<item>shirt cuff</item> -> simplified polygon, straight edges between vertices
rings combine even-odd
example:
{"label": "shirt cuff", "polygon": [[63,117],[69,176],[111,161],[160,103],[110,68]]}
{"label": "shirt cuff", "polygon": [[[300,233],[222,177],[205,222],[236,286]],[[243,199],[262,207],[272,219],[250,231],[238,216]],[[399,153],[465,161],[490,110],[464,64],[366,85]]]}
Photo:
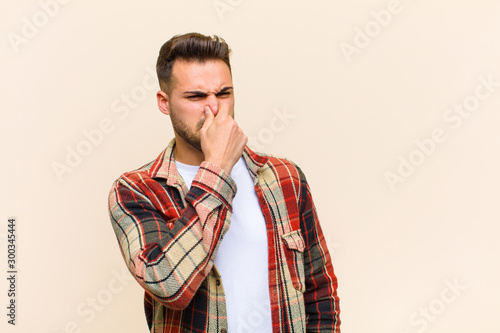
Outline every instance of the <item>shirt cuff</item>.
{"label": "shirt cuff", "polygon": [[204,189],[217,197],[231,210],[231,203],[237,191],[237,187],[235,182],[228,173],[217,165],[209,162],[204,161],[201,164],[197,174],[193,180],[192,185]]}

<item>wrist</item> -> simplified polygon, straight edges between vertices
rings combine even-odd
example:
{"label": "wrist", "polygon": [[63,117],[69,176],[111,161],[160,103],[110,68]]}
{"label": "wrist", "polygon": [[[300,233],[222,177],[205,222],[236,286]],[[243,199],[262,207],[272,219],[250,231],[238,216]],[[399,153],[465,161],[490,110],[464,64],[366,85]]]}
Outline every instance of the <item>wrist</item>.
{"label": "wrist", "polygon": [[209,163],[213,164],[219,167],[229,174],[231,172],[233,165],[230,164],[225,162],[218,159],[208,158],[206,158],[205,161]]}

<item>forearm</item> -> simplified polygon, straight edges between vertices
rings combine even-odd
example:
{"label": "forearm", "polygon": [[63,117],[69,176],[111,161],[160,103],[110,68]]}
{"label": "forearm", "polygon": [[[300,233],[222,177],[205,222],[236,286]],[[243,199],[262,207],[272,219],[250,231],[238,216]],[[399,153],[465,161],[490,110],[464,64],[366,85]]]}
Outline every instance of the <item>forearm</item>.
{"label": "forearm", "polygon": [[306,290],[304,294],[304,298],[307,318],[307,332],[340,332],[340,317],[339,298],[337,294],[338,283],[333,267],[332,262],[312,198],[309,188],[304,178],[302,187],[301,214],[301,227],[305,232],[305,239],[307,251],[304,256]]}
{"label": "forearm", "polygon": [[304,295],[305,307],[307,318],[307,332],[330,332],[340,333],[340,317],[339,298],[337,292],[337,279],[333,271],[333,268],[329,269],[326,266],[325,269],[318,272],[315,277],[306,282],[306,291]]}
{"label": "forearm", "polygon": [[306,290],[304,294],[305,307],[307,316],[307,332],[331,332],[340,333],[340,317],[339,298],[337,292],[338,285],[337,278],[334,272],[329,252],[320,227],[316,232],[318,242],[309,248],[308,254],[305,258],[305,267],[308,274],[306,274]]}
{"label": "forearm", "polygon": [[[215,253],[221,238],[229,227],[231,203],[235,190],[235,186],[231,179],[217,167],[209,164],[203,164],[193,182],[192,186],[185,198],[187,206],[181,211],[175,211],[174,207],[168,207],[167,212],[161,202],[168,199],[160,194],[165,192],[158,183],[154,181],[138,184],[122,178],[115,188],[110,198],[110,210],[112,222],[126,262],[134,276],[147,292],[168,307],[180,309],[188,305],[194,294],[212,267]],[[143,193],[149,193],[146,197]]]}

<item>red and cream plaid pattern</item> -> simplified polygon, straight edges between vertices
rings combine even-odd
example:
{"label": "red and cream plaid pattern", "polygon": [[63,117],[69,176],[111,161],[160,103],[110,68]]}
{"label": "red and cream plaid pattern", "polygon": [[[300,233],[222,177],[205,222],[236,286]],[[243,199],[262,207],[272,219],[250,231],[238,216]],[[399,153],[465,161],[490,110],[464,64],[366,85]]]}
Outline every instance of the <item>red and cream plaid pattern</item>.
{"label": "red and cream plaid pattern", "polygon": [[[232,202],[237,189],[235,183],[227,173],[217,166],[207,162],[202,163],[190,189],[187,188],[176,169],[173,153],[174,139],[154,161],[138,169],[124,174],[113,184],[109,198],[109,209],[111,220],[122,254],[131,273],[145,290],[144,302],[147,322],[152,332],[227,332],[227,321],[224,291],[214,260],[221,239],[230,227]],[[246,147],[243,155],[252,177],[266,223],[269,254],[269,289],[274,333],[321,332],[340,332],[339,301],[337,294],[337,280],[305,176],[297,166],[285,159],[255,153]]]}

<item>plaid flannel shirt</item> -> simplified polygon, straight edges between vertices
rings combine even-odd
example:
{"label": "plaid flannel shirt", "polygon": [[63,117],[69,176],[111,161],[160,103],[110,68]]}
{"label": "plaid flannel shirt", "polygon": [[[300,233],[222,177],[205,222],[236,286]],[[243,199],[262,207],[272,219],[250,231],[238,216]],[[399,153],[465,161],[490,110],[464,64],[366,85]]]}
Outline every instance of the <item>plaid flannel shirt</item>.
{"label": "plaid flannel shirt", "polygon": [[[230,226],[232,201],[237,189],[230,175],[214,164],[203,162],[189,190],[177,171],[173,154],[175,138],[156,160],[134,171],[123,174],[113,185],[109,197],[110,218],[123,256],[131,273],[145,290],[144,304],[147,322],[151,332],[227,332],[227,321],[224,291],[214,260],[220,241]],[[266,223],[269,254],[269,287],[273,333],[322,332],[340,332],[339,301],[337,294],[337,280],[305,176],[297,166],[285,159],[255,153],[246,147],[243,156],[255,184],[255,188]]]}

